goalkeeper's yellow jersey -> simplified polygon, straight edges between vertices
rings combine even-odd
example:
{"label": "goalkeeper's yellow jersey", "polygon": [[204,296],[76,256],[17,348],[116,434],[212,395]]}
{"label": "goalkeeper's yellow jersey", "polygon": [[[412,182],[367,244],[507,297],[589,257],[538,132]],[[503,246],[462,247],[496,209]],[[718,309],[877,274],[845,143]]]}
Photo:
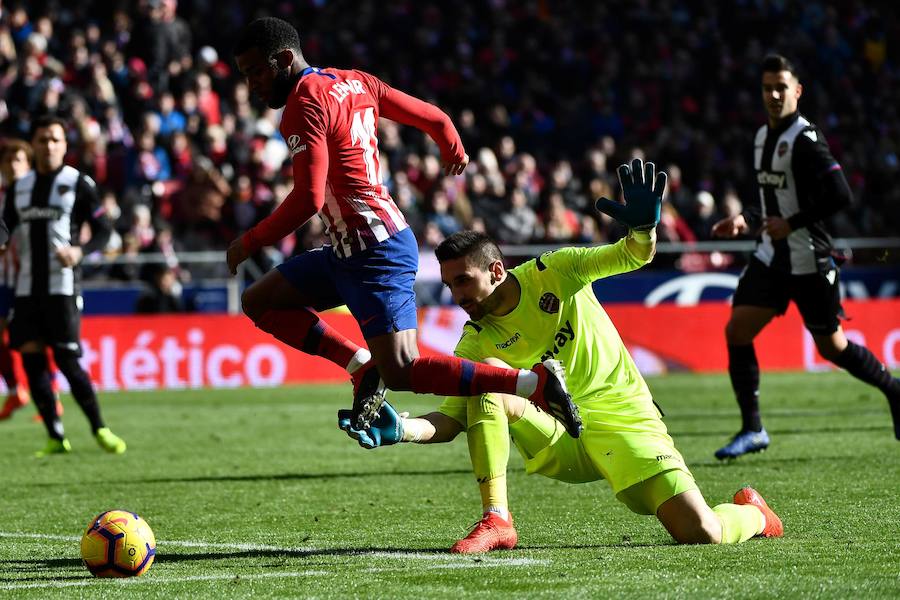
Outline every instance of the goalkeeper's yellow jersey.
{"label": "goalkeeper's yellow jersey", "polygon": [[[596,298],[591,285],[597,279],[634,270],[649,262],[631,255],[623,239],[614,244],[590,248],[565,248],[544,254],[509,271],[521,287],[520,300],[515,309],[505,316],[488,315],[477,322],[467,322],[454,353],[458,356],[479,362],[489,357],[501,359],[513,367],[529,369],[546,358],[556,358],[565,365],[567,384],[575,402],[581,407],[599,409],[604,400],[650,395],[649,390],[613,324]],[[447,398],[447,404],[456,404],[455,398]]]}

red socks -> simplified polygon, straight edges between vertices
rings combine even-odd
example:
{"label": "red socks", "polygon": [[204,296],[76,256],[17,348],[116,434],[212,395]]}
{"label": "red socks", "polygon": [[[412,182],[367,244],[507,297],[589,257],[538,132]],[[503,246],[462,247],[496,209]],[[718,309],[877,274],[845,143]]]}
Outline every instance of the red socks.
{"label": "red socks", "polygon": [[412,391],[418,393],[429,393],[441,395],[452,395],[469,396],[492,392],[516,394],[519,370],[492,366],[446,355],[414,359],[410,366],[410,383]]}
{"label": "red socks", "polygon": [[360,347],[329,326],[310,310],[304,309],[270,310],[264,313],[255,324],[260,329],[269,333],[279,340],[292,347],[312,355],[320,356],[329,360],[342,368],[346,368]]}
{"label": "red socks", "polygon": [[[519,375],[519,370],[496,367],[451,356],[436,356],[414,359],[410,365],[410,384],[412,392],[445,395],[471,396],[489,392],[516,394]],[[270,310],[264,313],[255,324],[258,328],[269,333],[282,342],[306,353],[323,357],[343,368],[347,368],[351,360],[361,348],[329,326],[310,310],[304,309],[289,310]]]}

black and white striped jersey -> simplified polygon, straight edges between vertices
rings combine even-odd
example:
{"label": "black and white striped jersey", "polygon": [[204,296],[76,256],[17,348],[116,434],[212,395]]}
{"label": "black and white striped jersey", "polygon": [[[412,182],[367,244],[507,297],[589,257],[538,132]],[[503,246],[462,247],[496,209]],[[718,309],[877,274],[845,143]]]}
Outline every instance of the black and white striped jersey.
{"label": "black and white striped jersey", "polygon": [[79,245],[81,227],[86,221],[91,226],[92,238],[83,248],[85,256],[95,249],[102,249],[108,240],[111,229],[103,214],[95,184],[91,178],[68,166],[64,166],[57,171],[42,175],[33,170],[11,185],[6,194],[3,218],[15,242],[19,259],[19,269],[16,285],[16,296],[80,295],[80,268],[64,267],[55,253],[60,247]]}
{"label": "black and white striped jersey", "polygon": [[754,256],[766,265],[776,270],[798,275],[830,271],[833,267],[831,256],[832,242],[823,220],[849,202],[849,188],[841,172],[841,166],[833,157],[826,141],[819,130],[798,112],[775,128],[764,125],[756,133],[754,145],[754,166],[756,171],[761,211],[749,209],[750,216],[777,216],[788,220],[793,230],[785,239],[774,241],[764,230],[759,237]]}

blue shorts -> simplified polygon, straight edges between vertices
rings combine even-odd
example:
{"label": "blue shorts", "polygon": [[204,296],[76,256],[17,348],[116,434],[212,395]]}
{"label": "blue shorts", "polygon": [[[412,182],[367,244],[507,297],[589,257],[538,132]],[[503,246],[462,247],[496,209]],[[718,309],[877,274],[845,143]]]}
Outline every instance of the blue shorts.
{"label": "blue shorts", "polygon": [[417,314],[413,286],[418,266],[418,249],[414,234],[407,228],[375,246],[346,258],[335,256],[331,245],[305,252],[278,266],[278,270],[293,285],[315,299],[313,309],[322,310],[345,304],[359,324],[364,337],[368,338],[399,331],[417,328]]}
{"label": "blue shorts", "polygon": [[15,294],[15,289],[10,286],[0,285],[0,319],[7,319],[13,306]]}

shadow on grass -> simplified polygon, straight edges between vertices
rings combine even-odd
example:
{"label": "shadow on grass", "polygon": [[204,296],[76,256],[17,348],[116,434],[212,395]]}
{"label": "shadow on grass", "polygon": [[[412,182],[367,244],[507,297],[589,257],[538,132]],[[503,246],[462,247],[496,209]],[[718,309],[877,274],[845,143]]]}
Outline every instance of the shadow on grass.
{"label": "shadow on grass", "polygon": [[[630,549],[661,548],[668,548],[680,545],[673,541],[636,543],[623,541],[619,543],[595,544],[526,545],[517,545],[515,550],[532,551],[541,551],[545,550],[549,551],[564,550],[598,550],[602,549],[613,550],[621,550],[626,551]],[[493,554],[489,556],[496,557],[504,556],[503,554]]]}
{"label": "shadow on grass", "polygon": [[[80,559],[63,558],[65,559],[42,559],[20,560],[12,559],[0,560],[0,572],[4,573],[0,577],[0,583],[9,583],[75,581],[94,579],[84,568]],[[62,571],[71,571],[76,569],[80,570],[78,574],[66,575],[58,573]],[[5,575],[14,575],[17,573],[27,573],[35,575],[23,577]]]}
{"label": "shadow on grass", "polygon": [[[116,484],[154,484],[177,483],[220,482],[290,481],[319,480],[332,480],[398,476],[403,477],[472,475],[471,469],[453,469],[445,470],[376,471],[339,473],[289,473],[267,474],[225,475],[200,475],[194,476],[145,478],[129,480],[118,480]],[[47,487],[72,486],[71,482],[23,482],[16,485],[23,487]],[[105,480],[95,482],[79,482],[85,485],[107,485]],[[512,468],[508,471],[524,470]]]}
{"label": "shadow on grass", "polygon": [[[157,555],[156,564],[174,563],[207,562],[211,561],[274,558],[360,557],[364,559],[373,554],[391,555],[396,554],[401,560],[411,554],[432,554],[439,558],[480,561],[485,555],[455,555],[448,552],[447,548],[392,548],[367,547],[363,548],[257,549],[248,550],[180,553],[167,551]],[[31,577],[0,576],[0,583],[18,583],[34,581],[48,581],[47,575],[42,573],[83,567],[80,559],[58,559],[14,559],[0,560],[0,570],[6,573],[33,573]],[[508,557],[520,551],[595,550],[599,549],[624,550],[656,547],[661,548],[675,546],[674,542],[640,543],[623,542],[607,544],[567,544],[518,546],[515,551],[490,554],[490,559]],[[52,575],[52,581],[88,580],[93,578],[86,575]]]}

